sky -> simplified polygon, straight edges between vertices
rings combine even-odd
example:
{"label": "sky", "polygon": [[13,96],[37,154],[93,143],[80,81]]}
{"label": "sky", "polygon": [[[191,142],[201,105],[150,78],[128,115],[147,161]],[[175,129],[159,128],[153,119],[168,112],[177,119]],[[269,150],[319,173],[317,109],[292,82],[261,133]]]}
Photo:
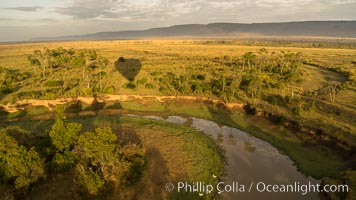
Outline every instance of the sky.
{"label": "sky", "polygon": [[106,31],[139,30],[157,27],[162,27],[183,24],[203,24],[219,22],[248,23],[304,21],[341,20],[356,20],[356,0],[102,0],[23,0],[19,1],[9,0],[0,0],[0,41],[19,41],[28,40],[35,37],[51,37],[69,35],[78,35]]}

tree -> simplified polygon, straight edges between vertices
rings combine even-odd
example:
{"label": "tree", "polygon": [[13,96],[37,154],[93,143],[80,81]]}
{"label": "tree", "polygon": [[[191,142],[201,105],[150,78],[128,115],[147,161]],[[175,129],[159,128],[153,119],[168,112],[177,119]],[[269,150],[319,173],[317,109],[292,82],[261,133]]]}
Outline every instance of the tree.
{"label": "tree", "polygon": [[113,134],[110,128],[98,128],[93,132],[86,132],[79,137],[78,144],[80,151],[80,155],[78,156],[84,159],[84,160],[88,160],[93,164],[102,163],[106,161],[114,151],[115,149],[115,143],[117,140],[117,138],[115,134]]}
{"label": "tree", "polygon": [[329,85],[328,88],[328,93],[330,101],[332,104],[335,104],[336,98],[337,89],[337,85],[333,84],[335,85]]}
{"label": "tree", "polygon": [[265,48],[260,48],[262,49],[259,49],[258,53],[260,56],[260,60],[258,66],[259,64],[259,70],[261,74],[262,70],[263,69],[264,69],[266,65],[266,59],[268,52]]}
{"label": "tree", "polygon": [[84,165],[80,164],[78,164],[76,168],[77,174],[77,180],[80,186],[82,186],[89,194],[94,195],[98,194],[105,184],[105,180],[96,172],[91,169],[92,168],[87,169]]}
{"label": "tree", "polygon": [[31,66],[33,66],[34,73],[36,74],[36,68],[41,66],[41,63],[35,55],[29,55],[27,58],[30,63]]}
{"label": "tree", "polygon": [[26,187],[35,182],[44,175],[44,171],[43,162],[33,147],[28,150],[23,146],[18,144],[16,140],[5,132],[0,132],[0,175],[4,181],[8,182],[13,184],[16,189]]}
{"label": "tree", "polygon": [[71,150],[73,147],[78,138],[80,132],[82,128],[82,125],[77,123],[71,123],[67,122],[66,118],[64,115],[64,107],[58,107],[57,110],[57,116],[55,122],[55,123],[52,127],[51,131],[49,133],[52,143],[55,147],[58,153],[59,152],[63,152],[67,150]]}
{"label": "tree", "polygon": [[86,78],[87,86],[87,88],[90,88],[90,81],[88,73],[86,73],[89,68],[93,68],[97,65],[96,61],[97,61],[98,56],[95,50],[89,50],[84,52],[85,62],[85,66],[83,66],[83,78]]}
{"label": "tree", "polygon": [[253,104],[256,105],[257,98],[258,98],[262,90],[262,81],[258,78],[256,78],[252,80],[249,84],[248,88],[248,92],[252,98],[253,100]]}
{"label": "tree", "polygon": [[110,128],[98,128],[93,132],[86,132],[79,137],[78,144],[78,148],[74,150],[80,159],[80,166],[77,170],[80,175],[79,180],[82,180],[82,183],[85,183],[87,188],[92,188],[93,185],[98,187],[103,185],[99,181],[98,175],[106,182],[110,182],[116,185],[120,184],[125,178],[130,180],[138,178],[145,163],[144,158],[144,151],[140,147],[133,145],[132,146],[128,145],[121,147],[117,144],[117,137]]}
{"label": "tree", "polygon": [[[244,63],[243,65],[244,67],[246,62],[250,70],[252,64],[254,61],[256,57],[256,55],[252,52],[248,52],[246,53],[242,56],[244,60]],[[243,69],[244,71],[244,68]]]}
{"label": "tree", "polygon": [[99,76],[99,91],[102,91],[104,87],[102,85],[102,71],[103,67],[104,69],[108,66],[109,62],[106,58],[99,56],[98,59]]}
{"label": "tree", "polygon": [[67,49],[58,49],[58,50],[60,53],[58,57],[59,61],[64,67],[66,71],[70,68],[71,64],[74,54],[75,53],[73,49],[65,50]]}
{"label": "tree", "polygon": [[119,178],[121,173],[117,173],[123,171],[128,171],[121,164],[119,157],[114,154],[115,149],[115,145],[117,138],[115,134],[113,134],[110,128],[98,128],[93,132],[86,132],[79,137],[78,144],[78,149],[76,149],[76,153],[80,159],[80,163],[78,165],[76,169],[78,173],[78,182],[91,194],[97,194],[104,185],[106,181],[110,181],[119,182]]}

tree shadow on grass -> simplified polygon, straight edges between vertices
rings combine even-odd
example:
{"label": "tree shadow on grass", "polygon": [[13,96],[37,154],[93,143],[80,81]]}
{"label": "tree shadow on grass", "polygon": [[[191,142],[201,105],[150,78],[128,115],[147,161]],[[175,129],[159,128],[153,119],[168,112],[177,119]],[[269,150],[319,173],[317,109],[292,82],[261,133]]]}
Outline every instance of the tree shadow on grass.
{"label": "tree shadow on grass", "polygon": [[98,111],[103,109],[105,106],[105,102],[103,101],[104,102],[99,102],[96,94],[94,94],[93,97],[94,99],[91,105],[91,107],[92,107],[94,111]]}
{"label": "tree shadow on grass", "polygon": [[127,59],[119,58],[115,63],[115,67],[121,75],[125,77],[128,81],[133,81],[137,75],[140,71],[142,67],[142,66],[141,62],[137,59]]}
{"label": "tree shadow on grass", "polygon": [[69,104],[65,109],[65,112],[68,113],[75,112],[79,112],[83,110],[83,103],[79,100],[78,100],[74,101],[75,102]]}
{"label": "tree shadow on grass", "polygon": [[132,197],[128,199],[158,199],[156,200],[164,199],[164,187],[167,182],[169,182],[169,173],[165,161],[160,152],[157,148],[151,147],[146,150],[147,165],[146,163],[146,172],[144,176],[141,181],[136,184]]}
{"label": "tree shadow on grass", "polygon": [[106,109],[123,109],[123,108],[120,102],[115,102],[115,103],[111,105],[106,107]]}
{"label": "tree shadow on grass", "polygon": [[2,106],[0,106],[0,119],[4,119],[5,118],[6,119],[9,114],[9,112],[7,112],[5,108]]}
{"label": "tree shadow on grass", "polygon": [[104,109],[106,103],[104,102],[106,101],[99,101],[97,96],[95,93],[93,96],[93,102],[85,109],[83,110],[88,111],[92,111],[97,115],[98,115],[100,111]]}
{"label": "tree shadow on grass", "polygon": [[206,107],[207,105],[211,118],[212,116],[212,121],[217,122],[220,124],[222,124],[235,127],[237,125],[231,116],[232,113],[231,112],[223,103],[218,103],[216,104],[212,102],[206,102]]}

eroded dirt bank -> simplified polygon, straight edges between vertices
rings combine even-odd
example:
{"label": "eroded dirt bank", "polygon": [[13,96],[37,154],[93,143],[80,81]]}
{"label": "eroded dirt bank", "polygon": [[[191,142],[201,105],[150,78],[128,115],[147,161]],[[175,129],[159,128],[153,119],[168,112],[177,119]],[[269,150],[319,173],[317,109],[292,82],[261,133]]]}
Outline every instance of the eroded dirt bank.
{"label": "eroded dirt bank", "polygon": [[210,101],[213,103],[222,103],[227,107],[225,108],[231,109],[235,107],[239,107],[239,108],[243,107],[243,103],[227,103],[220,100],[213,99],[206,97],[184,96],[166,96],[144,95],[146,96],[138,95],[128,95],[125,94],[121,95],[100,95],[92,97],[73,97],[63,98],[52,100],[28,99],[18,101],[13,104],[9,103],[3,106],[3,110],[10,113],[17,112],[25,107],[32,106],[42,106],[46,107],[50,110],[53,110],[57,105],[61,105],[77,101],[80,101],[84,103],[89,105],[96,101],[97,102],[120,101],[125,101],[138,100],[142,101],[147,100],[154,100],[158,102],[164,102],[168,100],[187,100],[206,101]]}

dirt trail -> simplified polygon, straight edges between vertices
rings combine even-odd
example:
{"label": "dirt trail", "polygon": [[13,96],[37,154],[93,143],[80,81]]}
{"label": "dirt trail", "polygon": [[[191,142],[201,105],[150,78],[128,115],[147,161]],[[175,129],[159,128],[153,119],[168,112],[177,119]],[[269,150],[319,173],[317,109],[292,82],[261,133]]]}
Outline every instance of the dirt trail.
{"label": "dirt trail", "polygon": [[5,105],[1,105],[4,111],[12,113],[20,110],[26,107],[31,106],[42,106],[46,107],[50,110],[53,110],[55,106],[73,102],[80,101],[88,105],[92,104],[95,99],[98,102],[109,102],[109,101],[113,102],[117,101],[122,102],[136,100],[142,100],[140,101],[151,99],[149,100],[154,100],[160,102],[164,102],[168,100],[185,100],[206,101],[210,101],[214,103],[221,103],[225,105],[229,109],[236,107],[241,107],[244,105],[241,103],[226,103],[220,100],[214,99],[207,97],[185,96],[165,96],[147,95],[141,96],[143,95],[131,95],[124,94],[120,95],[100,95],[95,98],[93,97],[73,97],[63,98],[52,100],[27,99],[18,101],[14,104],[9,103]]}

